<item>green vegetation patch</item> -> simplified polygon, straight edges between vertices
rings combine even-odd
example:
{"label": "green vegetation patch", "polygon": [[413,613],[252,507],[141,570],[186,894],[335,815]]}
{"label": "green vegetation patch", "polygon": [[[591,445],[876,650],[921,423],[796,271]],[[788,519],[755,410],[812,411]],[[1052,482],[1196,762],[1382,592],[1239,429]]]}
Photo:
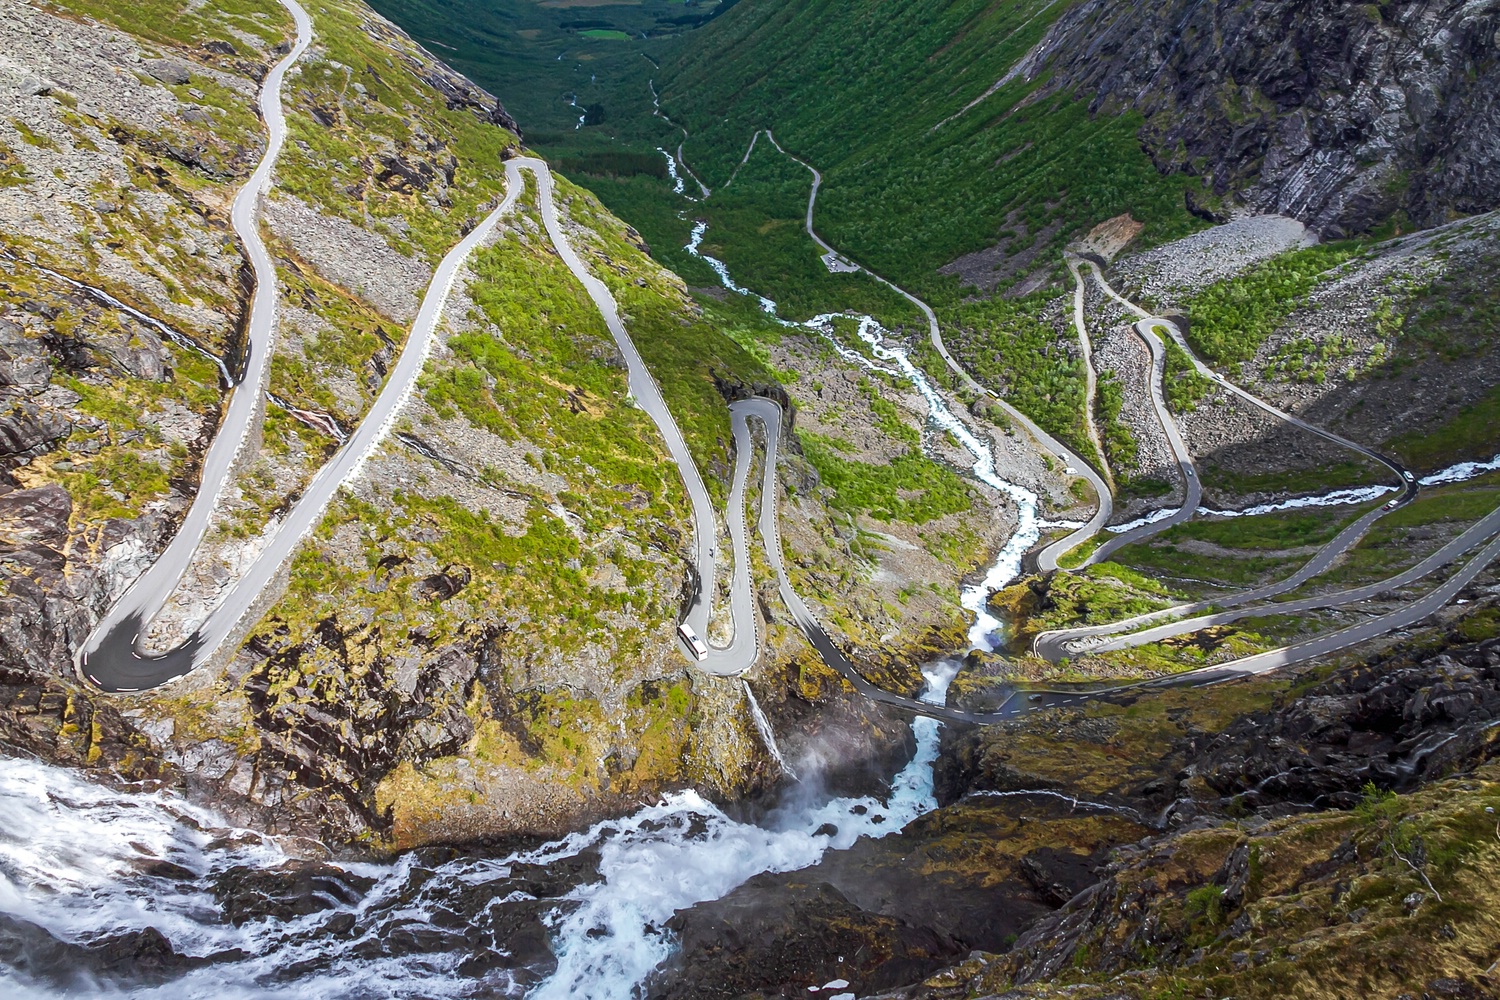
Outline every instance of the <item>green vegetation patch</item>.
{"label": "green vegetation patch", "polygon": [[133,0],[124,4],[107,0],[63,0],[49,5],[112,25],[141,38],[161,43],[197,48],[210,41],[244,44],[243,39],[234,36],[234,30],[260,39],[268,50],[279,43],[293,30],[290,17],[285,9],[273,0],[217,0],[211,5],[201,6],[181,0]]}
{"label": "green vegetation patch", "polygon": [[1095,403],[1096,426],[1103,427],[1102,438],[1111,468],[1120,472],[1128,472],[1138,466],[1138,444],[1129,427],[1120,418],[1124,403],[1124,389],[1112,370],[1107,370],[1099,374]]}
{"label": "green vegetation patch", "polygon": [[1046,82],[1016,80],[984,96],[1071,5],[970,0],[873,7],[855,0],[812,4],[741,2],[665,53],[658,85],[664,108],[692,134],[688,149],[696,170],[712,188],[732,175],[754,130],[771,125],[783,146],[820,168],[825,179],[818,207],[818,229],[838,249],[931,301],[955,301],[961,296],[958,279],[935,273],[957,257],[993,245],[1003,229],[1025,234],[1010,244],[1013,252],[1037,243],[1045,261],[1079,230],[1128,211],[1147,224],[1145,240],[1163,240],[1200,226],[1184,209],[1184,177],[1159,173],[1140,147],[1138,114],[1091,115],[1085,102],[1038,93]]}
{"label": "green vegetation patch", "polygon": [[1372,504],[1355,508],[1337,508],[1330,510],[1299,510],[1216,520],[1196,520],[1175,526],[1160,534],[1154,541],[1158,543],[1175,543],[1191,539],[1200,540],[1229,548],[1271,550],[1278,550],[1329,542],[1346,526],[1364,514]]}
{"label": "green vegetation patch", "polygon": [[1163,384],[1164,396],[1170,409],[1177,415],[1193,412],[1213,388],[1213,380],[1201,374],[1185,351],[1159,326],[1157,330],[1163,342],[1166,355]]}
{"label": "green vegetation patch", "polygon": [[517,137],[462,106],[450,108],[443,95],[424,81],[416,54],[403,50],[396,38],[368,28],[366,8],[330,0],[310,10],[324,58],[305,56],[291,84],[287,100],[289,140],[276,167],[280,189],[362,228],[375,228],[398,251],[433,262],[442,257],[504,192],[502,153],[518,145]]}
{"label": "green vegetation patch", "polygon": [[[1179,585],[1198,592],[1206,586],[1239,588],[1266,583],[1288,574],[1305,562],[1308,555],[1286,555],[1286,550],[1325,544],[1369,509],[1368,505],[1356,509],[1342,508],[1331,511],[1299,511],[1217,520],[1196,520],[1177,525],[1148,540],[1123,547],[1113,555],[1114,561],[1156,578],[1179,581]],[[1194,546],[1196,542],[1216,546],[1218,550]]]}
{"label": "green vegetation patch", "polygon": [[[655,264],[632,238],[635,234],[612,215],[591,194],[559,178],[558,195],[566,200],[565,211],[597,238],[577,248],[587,256],[592,272],[609,287],[636,347],[659,384],[664,398],[712,492],[724,490],[730,464],[730,420],[724,390],[731,386],[774,386],[776,379],[763,360],[726,333],[719,320],[723,310],[700,311],[686,295],[676,277]],[[764,326],[764,318],[752,322]]]}
{"label": "green vegetation patch", "polygon": [[1322,493],[1332,490],[1380,484],[1394,485],[1395,476],[1387,467],[1362,457],[1325,466],[1262,472],[1239,472],[1209,461],[1199,463],[1204,485],[1208,491],[1242,497],[1257,494],[1270,494],[1278,497]]}
{"label": "green vegetation patch", "polygon": [[22,185],[29,181],[29,175],[20,159],[2,142],[0,142],[0,189]]}
{"label": "green vegetation patch", "polygon": [[[749,161],[741,167],[732,185],[718,189],[709,199],[691,207],[691,213],[672,212],[659,218],[651,213],[641,216],[646,234],[659,258],[696,284],[717,286],[720,279],[708,266],[679,248],[687,243],[692,221],[709,223],[701,252],[723,261],[738,284],[777,301],[780,316],[801,321],[826,312],[851,311],[874,315],[889,327],[918,323],[921,317],[906,300],[865,273],[831,273],[821,259],[824,252],[805,232],[805,216],[813,175],[761,136]],[[601,196],[609,200],[610,186],[604,186]],[[668,201],[665,208],[680,208]],[[688,188],[696,188],[689,177]]]}
{"label": "green vegetation patch", "polygon": [[1166,608],[1180,602],[1181,595],[1159,582],[1125,565],[1107,562],[1094,565],[1079,573],[1057,573],[1052,578],[1039,611],[1024,627],[1030,633],[1078,625],[1104,624]]}
{"label": "green vegetation patch", "polygon": [[856,513],[865,513],[881,521],[921,524],[944,516],[969,510],[973,504],[970,488],[955,472],[912,450],[884,465],[869,464],[845,457],[838,441],[817,434],[800,434],[804,455],[818,472],[824,485],[835,491],[828,503],[834,508]]}
{"label": "green vegetation patch", "polygon": [[[939,312],[947,346],[975,379],[1000,395],[1080,455],[1094,457],[1097,453],[1084,428],[1085,380],[1081,359],[1075,359],[1043,317],[1049,300],[1041,294],[1014,299],[1001,297],[957,303]],[[955,378],[924,339],[913,355],[933,378],[947,385]]]}
{"label": "green vegetation patch", "polygon": [[1489,459],[1500,453],[1500,386],[1492,388],[1477,400],[1461,408],[1454,417],[1435,427],[1425,427],[1400,434],[1389,441],[1388,445],[1410,467],[1423,470],[1436,470],[1458,461],[1469,459]]}
{"label": "green vegetation patch", "polygon": [[1500,298],[1493,292],[1500,279],[1500,253],[1491,252],[1472,264],[1452,268],[1413,296],[1403,317],[1395,315],[1392,306],[1387,306],[1393,325],[1400,327],[1403,338],[1412,345],[1419,345],[1437,354],[1446,361],[1461,360],[1476,344],[1488,347],[1495,331],[1500,328]]}
{"label": "green vegetation patch", "polygon": [[486,320],[486,329],[452,336],[448,343],[457,363],[431,365],[420,381],[424,395],[441,417],[461,413],[468,422],[509,441],[525,440],[542,450],[540,462],[575,482],[582,509],[576,510],[595,531],[605,527],[619,516],[620,491],[651,498],[646,511],[667,520],[669,509],[658,506],[681,498],[680,480],[674,467],[662,462],[660,436],[644,411],[625,405],[626,388],[622,369],[614,364],[614,341],[587,295],[543,237],[509,232],[494,244],[475,253],[471,267],[477,279],[470,287],[471,298]]}
{"label": "green vegetation patch", "polygon": [[1359,250],[1351,243],[1333,243],[1283,253],[1241,275],[1216,282],[1194,295],[1187,303],[1191,324],[1188,335],[1197,351],[1215,365],[1232,365],[1251,359],[1261,345],[1293,311],[1306,301],[1306,296],[1328,272],[1355,256]]}
{"label": "green vegetation patch", "polygon": [[1324,338],[1298,337],[1280,345],[1262,373],[1270,381],[1278,380],[1321,385],[1326,381],[1331,368],[1336,374],[1341,368],[1351,380],[1358,372],[1342,364],[1360,351],[1354,338],[1332,335]]}
{"label": "green vegetation patch", "polygon": [[1265,583],[1287,574],[1306,560],[1293,557],[1280,557],[1273,555],[1228,558],[1221,554],[1209,555],[1192,552],[1172,543],[1161,545],[1138,543],[1118,549],[1112,556],[1117,562],[1195,591],[1201,591],[1204,586],[1238,588]]}

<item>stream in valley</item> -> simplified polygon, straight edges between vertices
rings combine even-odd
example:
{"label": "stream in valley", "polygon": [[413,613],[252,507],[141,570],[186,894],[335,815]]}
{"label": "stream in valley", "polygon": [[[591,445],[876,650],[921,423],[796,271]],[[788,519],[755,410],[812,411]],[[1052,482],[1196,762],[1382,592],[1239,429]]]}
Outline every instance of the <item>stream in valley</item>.
{"label": "stream in valley", "polygon": [[[502,853],[429,849],[407,852],[389,864],[312,861],[166,792],[112,791],[69,770],[25,759],[0,758],[0,993],[23,1000],[81,995],[156,998],[306,998],[310,1000],[500,996],[621,1000],[632,997],[675,945],[669,919],[696,903],[720,898],[759,873],[799,870],[866,837],[883,837],[937,806],[932,783],[941,723],[921,716],[911,723],[915,752],[882,796],[832,796],[812,776],[781,794],[773,810],[751,823],[734,818],[693,791],[672,793],[626,817],[603,822],[555,841]],[[988,649],[1000,624],[983,607],[990,593],[1019,575],[1021,558],[1043,531],[1036,494],[999,477],[990,445],[970,429],[872,317],[819,316],[802,328],[828,338],[845,358],[904,380],[928,402],[929,434],[948,433],[974,456],[972,474],[1017,505],[1018,526],[982,579],[963,589],[963,605],[977,615],[971,644]],[[942,705],[958,662],[945,659],[929,669],[923,701]],[[835,325],[852,323],[869,355],[839,342]],[[727,286],[741,293],[722,264],[705,257]],[[775,738],[762,714],[755,721],[770,747]],[[776,303],[756,296],[772,316]]]}
{"label": "stream in valley", "polygon": [[[736,283],[723,262],[702,252],[701,246],[708,227],[704,221],[695,223],[686,251],[706,264],[717,274],[726,289],[758,300],[762,311],[782,325],[814,333],[826,339],[846,362],[904,381],[923,397],[928,409],[928,424],[923,444],[931,441],[933,434],[950,434],[974,459],[969,471],[973,478],[1004,495],[1016,508],[1017,525],[981,578],[961,587],[961,605],[975,616],[968,635],[970,649],[994,650],[998,645],[997,635],[1005,625],[988,608],[989,597],[1021,576],[1022,560],[1046,530],[1079,527],[1078,523],[1043,520],[1040,515],[1040,498],[1035,492],[1000,477],[992,445],[959,418],[923,372],[910,359],[907,351],[871,316],[854,313],[827,313],[799,324],[779,318],[775,302]],[[856,338],[867,347],[868,355],[842,343],[835,327],[842,320],[854,325]]]}
{"label": "stream in valley", "polygon": [[[753,823],[735,819],[693,791],[675,792],[625,818],[605,821],[555,841],[494,856],[437,850],[411,851],[389,864],[308,862],[290,858],[272,838],[232,828],[212,813],[162,793],[120,793],[95,785],[71,771],[21,759],[0,759],[0,992],[25,1000],[84,994],[160,998],[288,997],[311,1000],[499,996],[627,1000],[670,953],[676,937],[666,924],[677,911],[724,896],[756,874],[801,869],[866,837],[883,837],[938,806],[932,789],[941,723],[921,716],[911,723],[916,750],[883,796],[831,796],[813,779],[787,790],[773,810]],[[982,581],[964,589],[964,605],[979,616],[971,640],[987,648],[999,623],[983,610],[989,592],[1019,574],[1021,558],[1043,529],[1034,494],[999,478],[989,446],[973,434],[871,317],[850,317],[871,358],[837,342],[832,315],[805,325],[830,339],[845,357],[903,378],[928,400],[932,429],[951,434],[975,456],[973,474],[1017,503],[1020,525]],[[923,701],[941,705],[959,662],[945,659],[929,669]],[[754,719],[769,747],[776,743],[763,714]],[[748,296],[718,264],[725,285]],[[772,316],[775,303],[757,296]]]}
{"label": "stream in valley", "polygon": [[[73,771],[22,758],[0,758],[0,995],[18,1000],[88,997],[338,1000],[499,997],[632,999],[676,945],[669,921],[698,902],[720,899],[759,873],[800,870],[867,837],[884,837],[937,807],[933,780],[941,723],[918,717],[911,724],[916,751],[882,795],[834,796],[812,777],[788,787],[771,810],[751,823],[737,819],[691,790],[673,793],[632,813],[549,842],[486,850],[421,849],[384,863],[306,860],[306,847],[236,828],[216,814],[166,792],[110,790]],[[990,648],[1001,624],[984,607],[990,594],[1019,576],[1022,556],[1051,525],[1041,519],[1037,494],[1000,477],[990,444],[961,420],[899,345],[869,316],[829,314],[792,326],[826,338],[847,361],[904,381],[928,403],[928,438],[947,433],[973,456],[972,475],[1016,505],[1016,527],[984,575],[962,590],[963,605],[977,616],[969,638],[975,648]],[[949,659],[931,667],[923,700],[942,705],[958,663]],[[1500,468],[1500,459],[1435,472],[1424,483],[1455,482]],[[698,250],[707,227],[700,223],[688,249],[705,260],[735,293],[754,295],[735,284],[724,265]],[[762,737],[775,746],[769,723],[757,712]],[[756,295],[766,313],[775,316],[775,302]]]}

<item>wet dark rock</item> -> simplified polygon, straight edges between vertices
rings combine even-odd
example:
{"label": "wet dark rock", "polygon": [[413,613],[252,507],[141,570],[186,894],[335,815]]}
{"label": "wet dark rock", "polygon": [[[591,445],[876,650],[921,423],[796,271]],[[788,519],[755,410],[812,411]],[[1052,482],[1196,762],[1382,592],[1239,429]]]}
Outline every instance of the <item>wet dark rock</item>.
{"label": "wet dark rock", "polygon": [[24,458],[49,449],[53,443],[65,437],[71,432],[72,424],[67,417],[53,410],[39,407],[28,399],[6,399],[0,395],[0,460]]}
{"label": "wet dark rock", "polygon": [[284,921],[314,913],[355,904],[375,884],[375,880],[356,875],[335,866],[317,862],[292,861],[274,869],[259,869],[237,865],[214,878],[212,892],[221,909],[223,920],[237,925],[264,918]]}
{"label": "wet dark rock", "polygon": [[[91,624],[90,609],[99,607],[108,594],[110,583],[90,562],[78,560],[78,547],[68,545],[72,500],[64,488],[57,484],[5,491],[4,477],[0,475],[0,688],[12,683],[18,688],[11,697],[27,700],[27,685],[53,686],[53,679],[71,676],[71,641]],[[58,734],[45,719],[0,715],[0,729],[8,730],[20,743],[50,759]],[[71,762],[82,734],[61,739],[55,746]],[[108,522],[101,548],[123,540],[119,527],[127,522]],[[148,540],[161,523],[153,519],[134,524]],[[54,714],[45,708],[38,710],[49,719]]]}
{"label": "wet dark rock", "polygon": [[1438,978],[1427,983],[1421,1000],[1496,1000],[1497,995],[1495,991],[1467,980],[1455,978]]}
{"label": "wet dark rock", "polygon": [[437,170],[429,163],[424,160],[411,161],[397,155],[390,155],[381,159],[379,168],[375,175],[377,182],[392,190],[409,194],[414,190],[425,190],[430,187],[437,175]]}
{"label": "wet dark rock", "polygon": [[[262,641],[255,648],[260,660],[245,681],[250,704],[261,737],[258,765],[269,765],[342,804],[321,817],[329,837],[342,838],[365,824],[382,830],[386,821],[374,808],[375,788],[403,758],[419,762],[454,752],[473,736],[473,723],[464,710],[479,669],[480,652],[488,640],[482,629],[461,645],[446,646],[425,657],[411,657],[395,662],[381,653],[379,626],[345,628],[336,618],[321,622],[313,637],[296,646],[274,648]],[[316,687],[299,684],[283,691],[277,686],[293,673],[301,674],[306,656],[319,647],[334,654],[337,664],[357,663],[367,666],[357,674],[338,666],[319,676]]]}
{"label": "wet dark rock", "polygon": [[681,947],[649,983],[645,994],[653,1000],[678,1000],[738,997],[755,990],[797,990],[806,997],[806,987],[845,977],[856,992],[887,988],[919,978],[942,961],[966,953],[956,943],[927,928],[912,927],[898,919],[866,911],[826,882],[789,882],[775,876],[758,876],[721,900],[680,912],[667,926],[680,937]]}
{"label": "wet dark rock", "polygon": [[160,984],[215,959],[190,957],[178,953],[160,931],[151,927],[107,936],[87,944],[77,944],[60,940],[38,925],[8,914],[0,914],[0,964],[26,977],[57,989],[84,988],[100,982],[122,988]]}
{"label": "wet dark rock", "polygon": [[[1055,906],[1062,906],[1077,892],[1076,885],[1063,881],[1064,875],[1057,870],[1060,852],[1050,848],[1044,848],[1033,852],[1022,858],[1018,866],[1021,874],[1042,900]],[[1078,861],[1085,862],[1085,874],[1091,866],[1088,858],[1073,855],[1069,857],[1075,878],[1069,881],[1076,881]]]}
{"label": "wet dark rock", "polygon": [[1358,801],[1367,782],[1399,791],[1489,757],[1496,749],[1485,736],[1494,720],[1500,719],[1500,666],[1491,665],[1492,653],[1500,649],[1500,638],[1456,647],[1414,662],[1396,653],[1381,656],[1357,670],[1344,671],[1284,706],[1238,721],[1205,748],[1196,769],[1210,788],[1253,809],[1349,807]]}
{"label": "wet dark rock", "polygon": [[471,572],[467,566],[449,566],[443,572],[430,575],[418,583],[416,589],[417,600],[430,601],[445,601],[459,593],[471,581]]}

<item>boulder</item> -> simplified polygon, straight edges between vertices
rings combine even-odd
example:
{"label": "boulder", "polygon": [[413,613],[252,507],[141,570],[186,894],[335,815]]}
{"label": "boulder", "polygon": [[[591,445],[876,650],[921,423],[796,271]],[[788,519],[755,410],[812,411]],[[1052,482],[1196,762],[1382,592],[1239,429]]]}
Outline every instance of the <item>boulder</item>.
{"label": "boulder", "polygon": [[191,73],[188,67],[182,63],[174,60],[164,59],[153,59],[144,61],[143,67],[150,76],[164,84],[173,85],[185,85],[191,80]]}
{"label": "boulder", "polygon": [[354,904],[374,885],[376,881],[326,863],[306,861],[290,861],[276,869],[260,869],[244,866],[230,868],[215,878],[212,893],[220,906],[223,920],[238,925],[265,918],[281,921]]}

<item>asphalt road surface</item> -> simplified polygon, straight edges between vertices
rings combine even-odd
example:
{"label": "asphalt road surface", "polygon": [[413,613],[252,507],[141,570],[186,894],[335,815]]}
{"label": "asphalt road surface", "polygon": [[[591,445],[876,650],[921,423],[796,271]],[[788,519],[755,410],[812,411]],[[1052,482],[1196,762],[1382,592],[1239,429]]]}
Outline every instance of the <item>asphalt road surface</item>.
{"label": "asphalt road surface", "polygon": [[1315,610],[1348,605],[1371,599],[1382,593],[1406,586],[1440,569],[1500,531],[1500,508],[1496,509],[1437,551],[1406,570],[1378,582],[1333,593],[1278,603],[1265,604],[1217,612],[1146,629],[1121,636],[1101,637],[1067,643],[1064,648],[1070,656],[1083,652],[1103,652],[1133,647],[1181,634],[1252,617],[1289,614],[1293,615]]}
{"label": "asphalt road surface", "polygon": [[230,221],[251,262],[256,283],[247,326],[247,353],[240,382],[233,390],[219,430],[203,461],[199,491],[175,536],[155,562],[118,599],[82,645],[74,660],[80,673],[108,691],[150,686],[188,671],[203,651],[203,641],[196,636],[183,646],[164,655],[146,658],[137,651],[139,636],[179,583],[210,524],[212,513],[263,404],[264,387],[276,328],[278,287],[274,264],[260,236],[258,222],[260,198],[267,188],[285,138],[285,121],[281,105],[281,90],[285,74],[312,42],[312,28],[309,16],[296,0],[280,0],[296,23],[297,39],[290,51],[267,74],[258,97],[259,110],[267,129],[267,146],[262,159],[233,202]]}
{"label": "asphalt road surface", "polygon": [[1151,354],[1152,372],[1149,389],[1153,407],[1175,457],[1184,487],[1184,500],[1179,509],[1168,516],[1116,535],[1097,547],[1082,564],[1089,565],[1103,561],[1120,547],[1137,542],[1192,518],[1201,504],[1202,488],[1196,465],[1177,424],[1168,409],[1163,394],[1166,358],[1164,345],[1147,320],[1135,323],[1135,331],[1147,345]]}
{"label": "asphalt road surface", "polygon": [[[1259,408],[1283,421],[1366,456],[1392,469],[1402,490],[1400,497],[1369,512],[1344,529],[1293,575],[1276,583],[1215,600],[1190,603],[1104,625],[1055,630],[1039,634],[1034,641],[1034,651],[1053,662],[1063,657],[1105,648],[1098,637],[1129,631],[1162,619],[1181,619],[1212,607],[1234,608],[1289,592],[1328,569],[1338,557],[1354,546],[1381,516],[1414,500],[1420,485],[1398,462],[1365,446],[1296,418],[1223,379],[1195,355],[1177,325],[1168,318],[1155,317],[1120,295],[1107,282],[1095,261],[1085,260],[1102,290],[1138,319],[1135,330],[1146,339],[1153,352],[1153,401],[1186,476],[1192,466],[1182,466],[1184,454],[1191,461],[1176,424],[1161,400],[1160,384],[1164,376],[1160,363],[1161,342],[1154,329],[1161,326],[1185,352],[1198,371]],[[1097,562],[1126,543],[1139,540],[1189,518],[1188,504],[1171,516],[1115,538],[1092,553],[1087,563]],[[1196,630],[1184,622],[1171,631],[1155,630],[1156,639]],[[1189,483],[1201,489],[1195,470]]]}
{"label": "asphalt road surface", "polygon": [[1085,524],[1042,549],[1037,556],[1038,567],[1044,572],[1055,570],[1060,556],[1098,533],[1107,523],[1113,512],[1111,491],[1104,478],[1093,466],[1064,445],[998,394],[978,383],[949,353],[943,341],[939,324],[934,312],[926,303],[883,277],[842,255],[818,235],[813,224],[816,201],[823,177],[816,168],[782,148],[770,130],[765,130],[768,140],[784,155],[801,165],[812,174],[813,182],[806,213],[805,226],[808,235],[820,248],[890,288],[917,307],[928,321],[930,342],[952,372],[972,391],[993,401],[1002,408],[1011,420],[1025,429],[1038,444],[1044,454],[1061,462],[1065,468],[1089,482],[1097,498],[1096,512]]}

